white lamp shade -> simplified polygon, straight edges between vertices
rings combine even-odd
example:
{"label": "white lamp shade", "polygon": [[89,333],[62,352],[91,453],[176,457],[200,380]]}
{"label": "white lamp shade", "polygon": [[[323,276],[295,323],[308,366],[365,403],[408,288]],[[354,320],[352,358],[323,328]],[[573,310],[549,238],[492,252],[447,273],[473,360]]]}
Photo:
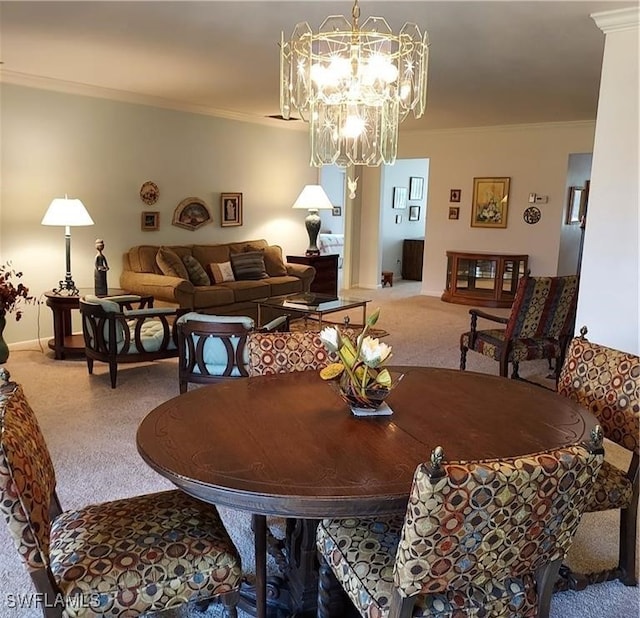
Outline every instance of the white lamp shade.
{"label": "white lamp shade", "polygon": [[66,198],[57,198],[53,199],[46,212],[41,222],[42,225],[55,226],[85,226],[94,225],[94,222],[82,202],[76,198]]}
{"label": "white lamp shade", "polygon": [[332,209],[333,206],[325,192],[320,185],[306,185],[294,203],[293,208],[298,209],[316,210],[323,209]]}

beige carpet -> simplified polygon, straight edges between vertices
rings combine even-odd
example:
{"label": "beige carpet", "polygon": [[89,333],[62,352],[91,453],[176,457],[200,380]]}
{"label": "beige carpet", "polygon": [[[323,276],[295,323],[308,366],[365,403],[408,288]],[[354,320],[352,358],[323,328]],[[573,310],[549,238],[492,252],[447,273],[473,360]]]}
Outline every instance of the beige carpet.
{"label": "beige carpet", "polygon": [[[125,365],[119,370],[117,390],[110,389],[107,365],[96,363],[94,375],[88,376],[84,359],[54,361],[50,350],[42,351],[36,343],[13,346],[7,366],[15,381],[21,382],[42,426],[56,467],[59,493],[64,509],[73,509],[92,503],[169,488],[170,484],[148,467],[136,453],[135,430],[143,417],[158,404],[178,395],[176,359],[147,364]],[[468,328],[468,307],[443,303],[437,299],[419,296],[419,283],[399,282],[393,287],[375,291],[359,290],[348,294],[373,299],[370,308],[381,307],[382,311],[378,326],[390,333],[384,341],[393,346],[393,363],[427,365],[457,368],[459,362],[458,335]],[[591,587],[579,593],[567,592],[554,595],[551,616],[555,618],[637,618],[640,599],[637,588],[626,588],[615,581]],[[617,551],[617,512],[585,516],[571,552],[571,564],[582,570],[594,570],[615,564]],[[33,617],[42,615],[38,610],[12,607],[15,595],[33,592],[31,582],[14,548],[5,526],[0,525],[0,618]],[[254,568],[248,515],[227,509],[220,510],[242,554],[245,569],[250,572]],[[467,369],[496,374],[498,364],[471,353]],[[537,376],[542,383],[547,372],[546,363],[527,363],[520,368],[524,376]],[[180,615],[201,616],[195,607]],[[218,614],[214,608],[206,613],[207,618]],[[607,456],[620,457],[609,448]]]}

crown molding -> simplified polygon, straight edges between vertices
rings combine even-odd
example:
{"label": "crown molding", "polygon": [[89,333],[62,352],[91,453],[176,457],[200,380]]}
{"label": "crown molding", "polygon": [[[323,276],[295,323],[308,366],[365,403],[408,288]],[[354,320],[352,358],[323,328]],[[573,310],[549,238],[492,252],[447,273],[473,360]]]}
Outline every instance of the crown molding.
{"label": "crown molding", "polygon": [[622,31],[637,29],[640,25],[640,6],[615,10],[605,11],[594,13],[590,15],[597,25],[605,34]]}
{"label": "crown molding", "polygon": [[561,121],[535,123],[529,123],[467,127],[462,127],[442,129],[427,129],[411,130],[411,134],[418,131],[425,133],[432,134],[456,134],[465,133],[502,132],[530,130],[569,128],[574,128],[578,129],[585,128],[595,128],[595,118],[591,120]]}
{"label": "crown molding", "polygon": [[38,76],[2,69],[0,73],[0,82],[15,85],[68,94],[98,98],[177,111],[185,112],[274,127],[296,130],[306,130],[306,123],[294,123],[266,117],[262,117],[226,110],[222,110],[201,105],[180,102],[168,99],[80,83]]}

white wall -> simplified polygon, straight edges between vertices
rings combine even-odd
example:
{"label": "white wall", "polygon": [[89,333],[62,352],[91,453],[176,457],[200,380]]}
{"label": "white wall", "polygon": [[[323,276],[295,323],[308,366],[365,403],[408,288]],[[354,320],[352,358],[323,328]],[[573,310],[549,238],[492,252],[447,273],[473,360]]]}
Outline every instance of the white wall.
{"label": "white wall", "polygon": [[326,210],[320,210],[319,215],[321,218],[321,231],[329,231],[335,234],[344,234],[344,229],[345,203],[346,169],[333,165],[324,166],[319,169],[320,179],[321,184],[333,206],[337,206],[341,208],[340,215],[334,215],[332,211]]}
{"label": "white wall", "polygon": [[[381,269],[394,272],[395,277],[400,278],[401,274],[403,243],[404,239],[424,238],[427,213],[427,203],[429,172],[429,162],[425,159],[399,159],[392,165],[383,166],[380,200],[381,252]],[[403,209],[393,208],[394,187],[406,187],[409,196],[410,177],[418,177],[424,180],[423,195],[421,199],[407,201],[407,207]],[[419,219],[415,221],[409,221],[410,206],[416,206],[420,208]],[[400,223],[395,220],[398,216],[402,219]]]}
{"label": "white wall", "polygon": [[[134,244],[212,243],[261,238],[282,246],[285,253],[303,253],[309,241],[304,226],[304,212],[290,208],[304,184],[317,183],[318,171],[308,165],[308,133],[132,104],[3,84],[0,92],[2,137],[1,151],[0,228],[1,261],[11,260],[24,274],[23,281],[37,297],[58,284],[65,274],[64,229],[39,225],[52,198],[67,194],[82,199],[96,225],[72,230],[72,272],[77,286],[93,288],[94,242],[97,237],[104,238],[109,265],[108,282],[112,288],[118,285],[123,253]],[[30,306],[19,323],[9,317],[4,335],[8,343],[50,336],[53,327],[49,308]],[[192,232],[171,225],[173,211],[182,199],[195,196],[206,201],[214,222]],[[220,192],[243,192],[243,226],[220,228]],[[149,179],[159,186],[160,198],[151,208],[141,201],[138,189]],[[160,230],[153,232],[141,232],[141,211],[160,211]]]}
{"label": "white wall", "polygon": [[[492,127],[454,131],[402,132],[399,141],[399,157],[404,158],[428,158],[430,175],[422,290],[424,294],[440,296],[445,286],[447,250],[489,251],[523,253],[530,255],[529,266],[533,275],[555,275],[557,270],[561,225],[565,200],[565,186],[569,153],[592,151],[594,124],[589,122],[576,122],[506,127]],[[470,224],[473,177],[511,177],[507,229],[472,228]],[[522,215],[527,206],[530,192],[548,196],[548,203],[538,205],[543,214],[540,222],[534,225],[525,224]],[[450,189],[461,189],[461,203],[449,204]],[[448,208],[452,205],[460,206],[460,219],[448,220]]]}
{"label": "white wall", "polygon": [[590,340],[636,354],[640,354],[639,269],[639,134],[639,92],[638,63],[640,8],[636,8],[597,14],[593,19],[606,34],[596,126],[588,213],[584,244],[576,327],[587,325]]}

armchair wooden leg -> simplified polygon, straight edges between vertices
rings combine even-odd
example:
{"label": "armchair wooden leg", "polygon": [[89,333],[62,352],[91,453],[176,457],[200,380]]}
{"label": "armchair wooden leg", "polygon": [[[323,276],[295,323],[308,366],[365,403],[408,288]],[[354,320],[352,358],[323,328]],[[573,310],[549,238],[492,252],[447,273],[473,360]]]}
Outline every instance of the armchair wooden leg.
{"label": "armchair wooden leg", "polygon": [[520,378],[519,373],[519,362],[513,362],[512,365],[512,371],[511,378],[514,379],[518,379]]}
{"label": "armchair wooden leg", "polygon": [[466,359],[468,348],[466,347],[461,346],[460,363],[460,370],[465,370],[466,368]]}
{"label": "armchair wooden leg", "polygon": [[330,618],[330,595],[331,583],[333,575],[331,569],[323,556],[319,554],[318,558],[319,562],[319,575],[318,586],[317,609],[317,618]]}
{"label": "armchair wooden leg", "polygon": [[559,571],[562,563],[561,559],[558,559],[546,565],[538,570],[536,579],[537,581],[538,597],[539,601],[538,610],[538,618],[549,618],[551,598],[554,590],[554,585],[558,577]]}
{"label": "armchair wooden leg", "polygon": [[89,375],[93,375],[94,361],[92,358],[87,357],[86,361]]}
{"label": "armchair wooden leg", "polygon": [[225,616],[228,618],[237,618],[238,616],[237,607],[240,597],[239,591],[234,591],[221,596],[221,602],[224,607]]}
{"label": "armchair wooden leg", "polygon": [[115,361],[110,361],[109,364],[109,371],[111,383],[111,388],[114,389],[116,388],[117,374],[117,362]]}
{"label": "armchair wooden leg", "polygon": [[621,578],[622,583],[627,586],[638,586],[638,581],[636,570],[636,555],[637,547],[635,530],[637,522],[637,510],[638,506],[637,495],[633,499],[634,506],[631,508],[621,509],[620,513],[619,568],[623,574]]}

